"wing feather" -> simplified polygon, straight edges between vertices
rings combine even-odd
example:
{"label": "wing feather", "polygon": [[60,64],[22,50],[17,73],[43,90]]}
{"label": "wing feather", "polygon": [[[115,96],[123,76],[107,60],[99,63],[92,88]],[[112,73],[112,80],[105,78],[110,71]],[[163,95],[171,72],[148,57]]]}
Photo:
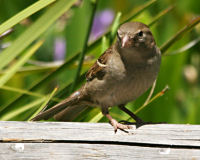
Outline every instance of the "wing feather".
{"label": "wing feather", "polygon": [[87,73],[86,76],[87,81],[90,81],[94,79],[95,78],[99,79],[99,80],[103,79],[104,75],[105,77],[106,71],[105,71],[107,60],[108,62],[109,57],[112,53],[112,47],[111,47],[107,49],[99,58],[90,69]]}

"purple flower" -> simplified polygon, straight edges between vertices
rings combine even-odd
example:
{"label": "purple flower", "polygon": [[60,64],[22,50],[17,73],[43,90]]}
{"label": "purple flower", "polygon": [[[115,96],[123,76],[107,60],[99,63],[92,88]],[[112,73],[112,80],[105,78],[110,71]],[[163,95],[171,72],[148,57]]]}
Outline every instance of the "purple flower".
{"label": "purple flower", "polygon": [[94,20],[91,33],[90,38],[90,40],[94,40],[101,36],[107,29],[112,22],[114,17],[114,13],[113,11],[109,9],[106,9],[96,14]]}
{"label": "purple flower", "polygon": [[62,60],[65,58],[66,50],[66,39],[62,37],[57,37],[54,42],[54,59],[55,61]]}

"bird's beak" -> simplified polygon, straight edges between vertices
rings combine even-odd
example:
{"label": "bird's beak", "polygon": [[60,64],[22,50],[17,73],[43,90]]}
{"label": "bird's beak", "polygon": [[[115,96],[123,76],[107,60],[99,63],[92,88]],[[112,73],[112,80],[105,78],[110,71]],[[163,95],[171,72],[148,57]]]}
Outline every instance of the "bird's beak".
{"label": "bird's beak", "polygon": [[122,43],[121,44],[122,48],[126,47],[127,45],[128,47],[129,39],[128,35],[125,35],[122,39]]}

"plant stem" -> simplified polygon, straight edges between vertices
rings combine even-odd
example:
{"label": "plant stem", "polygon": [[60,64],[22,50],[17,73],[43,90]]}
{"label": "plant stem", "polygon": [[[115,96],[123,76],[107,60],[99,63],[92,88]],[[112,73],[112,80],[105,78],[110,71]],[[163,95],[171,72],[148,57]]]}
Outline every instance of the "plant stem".
{"label": "plant stem", "polygon": [[153,20],[147,25],[150,27],[153,25],[164,16],[175,8],[174,4],[173,6],[171,6],[166,9],[162,11],[158,14],[156,14],[158,15],[154,17]]}
{"label": "plant stem", "polygon": [[169,87],[167,86],[165,86],[165,87],[162,91],[158,93],[146,103],[145,103],[133,113],[136,114],[146,107],[146,106],[152,102],[156,99],[160,97],[167,91],[168,91]]}
{"label": "plant stem", "polygon": [[92,11],[89,19],[89,24],[85,39],[82,52],[81,52],[79,60],[79,63],[76,73],[74,80],[74,81],[70,90],[70,94],[71,93],[74,91],[75,87],[75,86],[80,75],[80,74],[82,67],[83,62],[85,55],[85,54],[87,51],[88,45],[88,41],[90,34],[93,22],[94,17],[96,10],[98,2],[99,1],[90,1],[92,7]]}
{"label": "plant stem", "polygon": [[158,79],[156,79],[153,84],[150,91],[148,96],[145,102],[144,102],[143,106],[147,105],[151,98],[155,89],[156,84],[157,80]]}
{"label": "plant stem", "polygon": [[162,55],[167,55],[165,54],[164,54],[168,48],[174,44],[177,40],[181,38],[184,34],[190,30],[200,22],[200,16],[199,16],[195,18],[191,21],[191,22],[186,25],[178,32],[167,41],[163,44],[160,48]]}
{"label": "plant stem", "polygon": [[122,22],[121,24],[125,23],[130,21],[136,17],[145,10],[152,6],[156,1],[157,0],[152,0],[148,2],[143,5],[137,10],[135,12],[132,16]]}

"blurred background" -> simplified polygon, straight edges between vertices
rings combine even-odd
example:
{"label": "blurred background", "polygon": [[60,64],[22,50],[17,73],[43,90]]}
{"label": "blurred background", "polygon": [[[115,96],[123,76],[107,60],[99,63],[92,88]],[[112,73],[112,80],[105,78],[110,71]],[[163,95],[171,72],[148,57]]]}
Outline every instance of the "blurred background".
{"label": "blurred background", "polygon": [[[38,109],[45,101],[44,97],[48,96],[56,86],[60,86],[53,99],[49,103],[49,107],[66,97],[70,94],[70,84],[73,83],[79,62],[78,54],[82,50],[87,32],[92,11],[92,5],[90,0],[83,0],[81,3],[74,6],[60,17],[38,37],[45,41],[32,57],[22,66],[15,73],[5,84],[0,87],[0,120],[28,120]],[[200,25],[196,25],[193,29],[188,32],[180,39],[175,41],[162,58],[162,63],[155,90],[153,95],[157,95],[167,84],[170,89],[162,96],[155,100],[139,112],[138,116],[147,121],[174,123],[185,123],[196,124],[200,123],[200,86],[199,73],[200,75]],[[143,11],[131,20],[142,22],[149,25],[155,17],[164,10],[172,6],[175,7],[154,23],[156,24],[150,26],[158,46],[162,46],[165,42],[173,36],[194,18],[200,15],[200,1],[196,0],[185,1],[179,0],[158,0],[149,7]],[[136,13],[139,9],[150,1],[144,0],[99,0],[95,13],[92,27],[89,38],[89,42],[92,46],[87,51],[82,68],[81,73],[84,74],[96,59],[102,53],[103,43],[101,37],[110,30],[117,13],[122,12],[120,22],[122,22]],[[46,12],[53,7],[54,2],[29,17],[21,21],[13,27],[11,33],[5,36],[0,38],[0,56],[7,49],[13,45],[18,38]],[[35,0],[16,0],[14,1],[0,0],[0,25],[13,16],[26,8],[36,2]],[[88,108],[73,121],[102,122],[107,121],[101,114],[99,108]],[[144,102],[149,93],[148,92],[134,102],[129,103],[127,107],[135,112]],[[117,107],[113,107],[110,112],[112,116],[118,120],[128,120],[129,118],[126,114],[121,112]],[[26,48],[5,67],[0,72],[0,78],[4,75],[9,67],[15,64],[26,51]],[[76,84],[76,89],[85,81],[82,75]],[[34,32],[28,36],[33,37]],[[50,19],[46,19],[45,24]],[[92,44],[98,40],[98,43]]]}

